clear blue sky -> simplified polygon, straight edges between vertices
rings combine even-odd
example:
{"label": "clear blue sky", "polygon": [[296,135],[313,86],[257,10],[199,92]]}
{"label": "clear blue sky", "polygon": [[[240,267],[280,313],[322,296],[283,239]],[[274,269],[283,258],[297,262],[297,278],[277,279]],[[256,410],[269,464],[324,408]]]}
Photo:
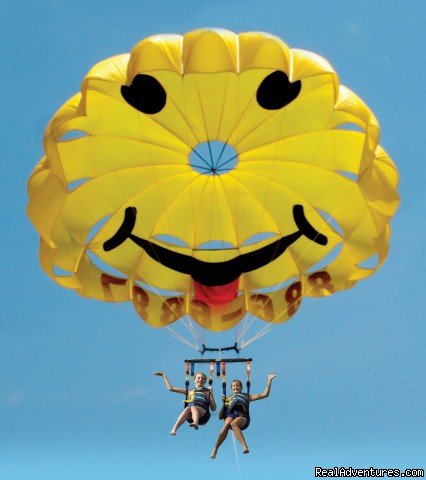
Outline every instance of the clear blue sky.
{"label": "clear blue sky", "polygon": [[[270,1],[193,1],[100,1],[64,0],[31,2],[0,1],[1,102],[2,194],[0,349],[0,478],[7,480],[94,479],[186,478],[199,473],[206,480],[228,477],[304,480],[313,478],[314,466],[395,467],[426,467],[425,329],[424,256],[425,169],[424,165],[425,45],[424,20],[426,12],[424,1]],[[167,434],[181,407],[181,398],[167,392],[152,370],[165,369],[175,385],[184,383],[182,360],[193,353],[162,331],[152,330],[139,321],[130,304],[112,305],[80,298],[54,284],[42,272],[38,263],[38,237],[25,215],[27,178],[42,154],[42,131],[57,107],[78,90],[82,78],[92,65],[108,56],[129,51],[136,42],[153,33],[181,33],[204,26],[223,27],[237,32],[253,30],[272,32],[293,47],[314,51],[327,58],[337,70],[342,83],[358,93],[374,111],[382,126],[382,144],[399,167],[401,206],[392,224],[393,232],[389,257],[381,271],[352,290],[319,301],[305,300],[299,315],[246,349],[245,354],[253,357],[253,391],[262,391],[268,371],[278,373],[270,398],[252,406],[253,421],[247,434],[251,455],[235,454],[230,438],[214,463],[208,456],[221,423],[215,418],[197,433],[184,427],[174,439]]]}

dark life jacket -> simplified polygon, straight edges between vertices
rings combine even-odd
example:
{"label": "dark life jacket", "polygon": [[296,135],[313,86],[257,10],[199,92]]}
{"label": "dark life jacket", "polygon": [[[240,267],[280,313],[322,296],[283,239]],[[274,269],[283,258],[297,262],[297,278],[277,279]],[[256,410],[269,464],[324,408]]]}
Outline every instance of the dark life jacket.
{"label": "dark life jacket", "polygon": [[243,393],[236,393],[229,397],[229,401],[227,407],[227,413],[231,413],[235,411],[242,412],[248,414],[249,412],[249,399],[247,394]]}
{"label": "dark life jacket", "polygon": [[205,387],[201,387],[190,391],[189,394],[188,399],[185,400],[185,404],[187,405],[200,407],[209,411],[210,399],[209,389]]}

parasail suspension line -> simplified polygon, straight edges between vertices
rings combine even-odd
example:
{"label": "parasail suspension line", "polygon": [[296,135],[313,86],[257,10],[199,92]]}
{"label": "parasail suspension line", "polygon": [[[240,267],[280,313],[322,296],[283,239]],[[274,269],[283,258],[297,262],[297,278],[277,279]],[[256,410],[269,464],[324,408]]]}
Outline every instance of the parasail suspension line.
{"label": "parasail suspension line", "polygon": [[194,344],[193,344],[183,337],[176,332],[170,327],[169,326],[165,326],[165,327],[177,340],[193,349],[198,350],[197,346]]}
{"label": "parasail suspension line", "polygon": [[242,343],[241,348],[245,348],[246,347],[252,343],[268,333],[272,330],[272,327],[269,325],[267,325],[264,327],[250,339],[247,341]]}

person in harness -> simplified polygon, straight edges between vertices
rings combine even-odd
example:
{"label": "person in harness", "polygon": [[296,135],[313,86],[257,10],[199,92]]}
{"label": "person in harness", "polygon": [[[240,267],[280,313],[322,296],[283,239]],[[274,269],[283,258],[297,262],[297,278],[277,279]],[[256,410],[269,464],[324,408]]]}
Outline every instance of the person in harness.
{"label": "person in harness", "polygon": [[[206,389],[205,385],[207,378],[205,374],[201,372],[195,374],[194,379],[194,389],[190,390],[186,399],[184,409],[177,419],[170,433],[170,435],[174,436],[179,428],[185,421],[189,421],[189,426],[193,428],[198,431],[199,425],[205,425],[208,421],[210,417],[210,409],[215,412],[216,408],[216,403],[213,394],[213,389],[211,385]],[[186,395],[187,393],[186,388],[181,388],[173,387],[168,378],[164,372],[154,372],[154,375],[163,377],[164,382],[166,387],[169,391]]]}
{"label": "person in harness", "polygon": [[232,396],[224,398],[224,405],[218,417],[224,420],[224,424],[220,432],[215,445],[211,453],[210,458],[215,459],[220,446],[226,438],[231,428],[236,438],[242,446],[244,454],[250,453],[242,431],[246,429],[250,424],[249,403],[253,401],[263,399],[269,396],[272,381],[277,375],[270,373],[267,378],[267,383],[263,393],[253,395],[242,392],[242,382],[239,380],[234,380],[231,385]]}

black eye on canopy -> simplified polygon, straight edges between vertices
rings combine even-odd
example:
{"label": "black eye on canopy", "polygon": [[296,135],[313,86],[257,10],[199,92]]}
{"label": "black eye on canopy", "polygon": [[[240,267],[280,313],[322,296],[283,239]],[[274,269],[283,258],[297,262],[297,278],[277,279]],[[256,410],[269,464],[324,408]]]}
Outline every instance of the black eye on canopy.
{"label": "black eye on canopy", "polygon": [[285,73],[281,71],[275,71],[265,77],[258,88],[256,96],[258,104],[263,108],[269,110],[277,110],[282,108],[294,100],[299,95],[301,88],[301,81],[299,80],[291,83]]}
{"label": "black eye on canopy", "polygon": [[155,114],[160,112],[165,106],[167,98],[166,92],[158,80],[152,76],[144,74],[137,74],[133,80],[131,86],[121,86],[121,93],[126,102],[141,112],[148,114]]}

